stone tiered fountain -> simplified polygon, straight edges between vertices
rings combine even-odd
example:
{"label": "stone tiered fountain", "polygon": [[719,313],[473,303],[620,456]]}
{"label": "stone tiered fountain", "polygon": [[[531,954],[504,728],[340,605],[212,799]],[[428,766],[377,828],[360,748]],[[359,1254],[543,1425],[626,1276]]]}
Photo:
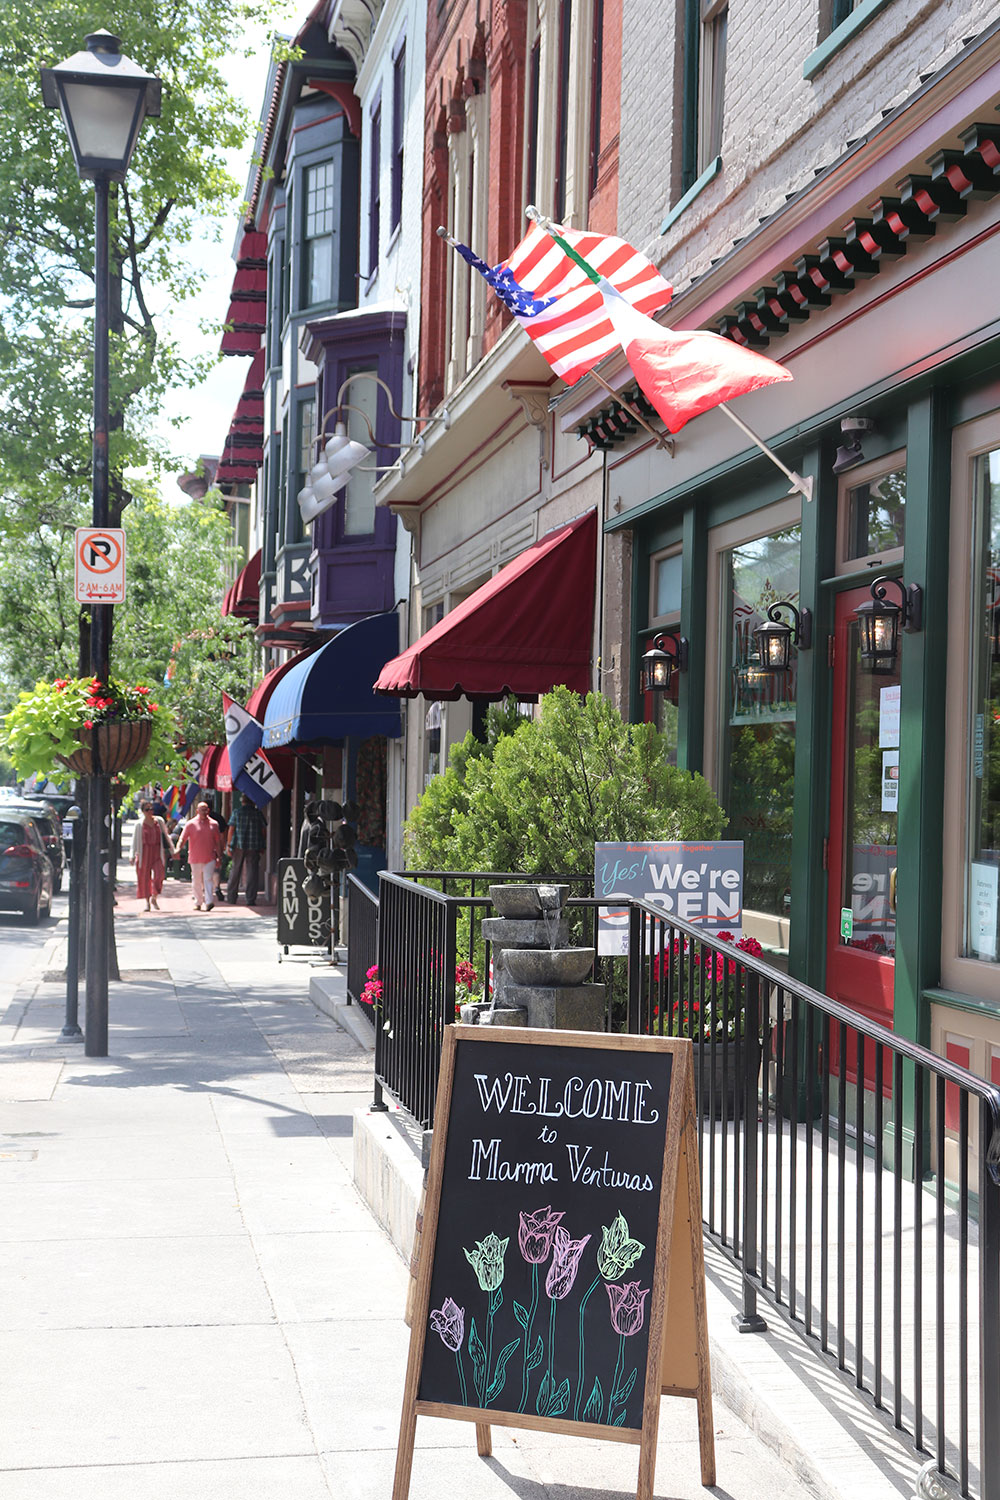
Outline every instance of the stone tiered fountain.
{"label": "stone tiered fountain", "polygon": [[462,1021],[495,1026],[506,1025],[594,1031],[604,1030],[605,985],[585,982],[594,964],[595,949],[568,947],[568,924],[563,911],[570,887],[563,885],[491,885],[490,898],[498,915],[483,919],[482,934],[491,944],[493,972],[493,1001],[462,1006]]}

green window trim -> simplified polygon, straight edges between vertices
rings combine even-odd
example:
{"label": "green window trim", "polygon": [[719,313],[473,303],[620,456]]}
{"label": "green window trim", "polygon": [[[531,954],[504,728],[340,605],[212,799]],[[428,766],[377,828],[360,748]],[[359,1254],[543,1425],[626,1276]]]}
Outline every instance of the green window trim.
{"label": "green window trim", "polygon": [[668,212],[662,223],[660,234],[665,234],[668,230],[722,169],[722,156],[716,156],[691,186]]}
{"label": "green window trim", "polygon": [[838,25],[828,35],[806,58],[803,65],[803,77],[807,80],[814,78],[841,49],[889,4],[891,0],[861,0],[860,4]]}

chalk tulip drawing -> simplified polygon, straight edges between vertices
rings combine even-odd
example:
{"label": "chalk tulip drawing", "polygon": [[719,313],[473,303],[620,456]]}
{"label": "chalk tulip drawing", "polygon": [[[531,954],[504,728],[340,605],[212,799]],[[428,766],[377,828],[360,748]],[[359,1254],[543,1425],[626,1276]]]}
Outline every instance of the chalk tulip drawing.
{"label": "chalk tulip drawing", "polygon": [[[517,1244],[522,1260],[531,1267],[531,1294],[528,1307],[511,1298],[511,1311],[521,1333],[504,1342],[494,1362],[495,1322],[502,1315],[505,1257],[510,1239],[491,1231],[471,1249],[462,1247],[480,1290],[487,1297],[483,1341],[474,1316],[470,1321],[467,1342],[478,1406],[513,1410],[514,1395],[501,1403],[509,1363],[520,1347],[521,1386],[517,1412],[533,1411],[542,1417],[572,1416],[573,1420],[616,1426],[641,1427],[641,1409],[629,1413],[629,1401],[636,1385],[638,1365],[627,1372],[627,1341],[642,1330],[650,1287],[622,1279],[642,1258],[646,1245],[631,1237],[625,1216],[619,1211],[610,1225],[602,1226],[599,1246],[588,1232],[576,1239],[562,1221],[566,1213],[549,1206],[519,1213]],[[585,1339],[587,1305],[599,1284],[606,1288],[611,1332],[617,1336],[617,1356],[613,1369],[605,1352],[608,1368],[587,1369]],[[460,1404],[469,1405],[463,1355],[466,1311],[450,1295],[429,1316],[430,1327],[455,1356]],[[533,1331],[540,1298],[541,1266],[545,1266],[544,1291],[549,1300],[548,1335]],[[561,1303],[574,1313],[575,1351],[564,1324],[557,1363],[557,1312]],[[569,1375],[558,1380],[557,1371],[566,1367],[567,1355],[575,1355],[575,1390]],[[602,1350],[614,1349],[614,1342],[601,1339]],[[455,1290],[475,1292],[472,1285]]]}

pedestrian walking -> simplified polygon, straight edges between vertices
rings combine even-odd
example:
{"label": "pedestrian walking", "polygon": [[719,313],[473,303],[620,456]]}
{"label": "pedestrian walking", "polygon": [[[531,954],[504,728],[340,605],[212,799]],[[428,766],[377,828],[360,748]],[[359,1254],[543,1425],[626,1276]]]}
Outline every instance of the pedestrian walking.
{"label": "pedestrian walking", "polygon": [[228,846],[232,861],[227,886],[227,904],[237,904],[241,874],[245,876],[245,893],[247,907],[256,906],[259,886],[260,857],[266,843],[266,829],[264,820],[250,797],[245,792],[230,821]]}
{"label": "pedestrian walking", "polygon": [[215,868],[221,857],[223,843],[219,824],[209,816],[208,802],[202,801],[197,804],[194,817],[187,822],[176,846],[178,855],[187,844],[192,875],[192,891],[196,911],[213,909],[215,892]]}
{"label": "pedestrian walking", "polygon": [[130,860],[136,870],[138,899],[145,899],[145,910],[159,909],[157,897],[162,892],[167,860],[174,855],[174,846],[163,818],[155,814],[152,803],[145,799],[140,806],[140,817],[133,825],[131,841]]}

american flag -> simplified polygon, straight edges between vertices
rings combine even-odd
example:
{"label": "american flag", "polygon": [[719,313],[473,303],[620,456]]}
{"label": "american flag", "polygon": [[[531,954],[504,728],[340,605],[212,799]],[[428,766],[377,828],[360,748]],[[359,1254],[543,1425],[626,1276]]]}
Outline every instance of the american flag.
{"label": "american flag", "polygon": [[[508,259],[492,269],[463,246],[455,246],[485,277],[512,312],[557,375],[572,385],[606,356],[622,348],[612,325],[600,290],[539,226],[534,224]],[[648,259],[618,237],[560,228],[559,234],[636,309],[648,315],[669,304],[673,290]]]}

